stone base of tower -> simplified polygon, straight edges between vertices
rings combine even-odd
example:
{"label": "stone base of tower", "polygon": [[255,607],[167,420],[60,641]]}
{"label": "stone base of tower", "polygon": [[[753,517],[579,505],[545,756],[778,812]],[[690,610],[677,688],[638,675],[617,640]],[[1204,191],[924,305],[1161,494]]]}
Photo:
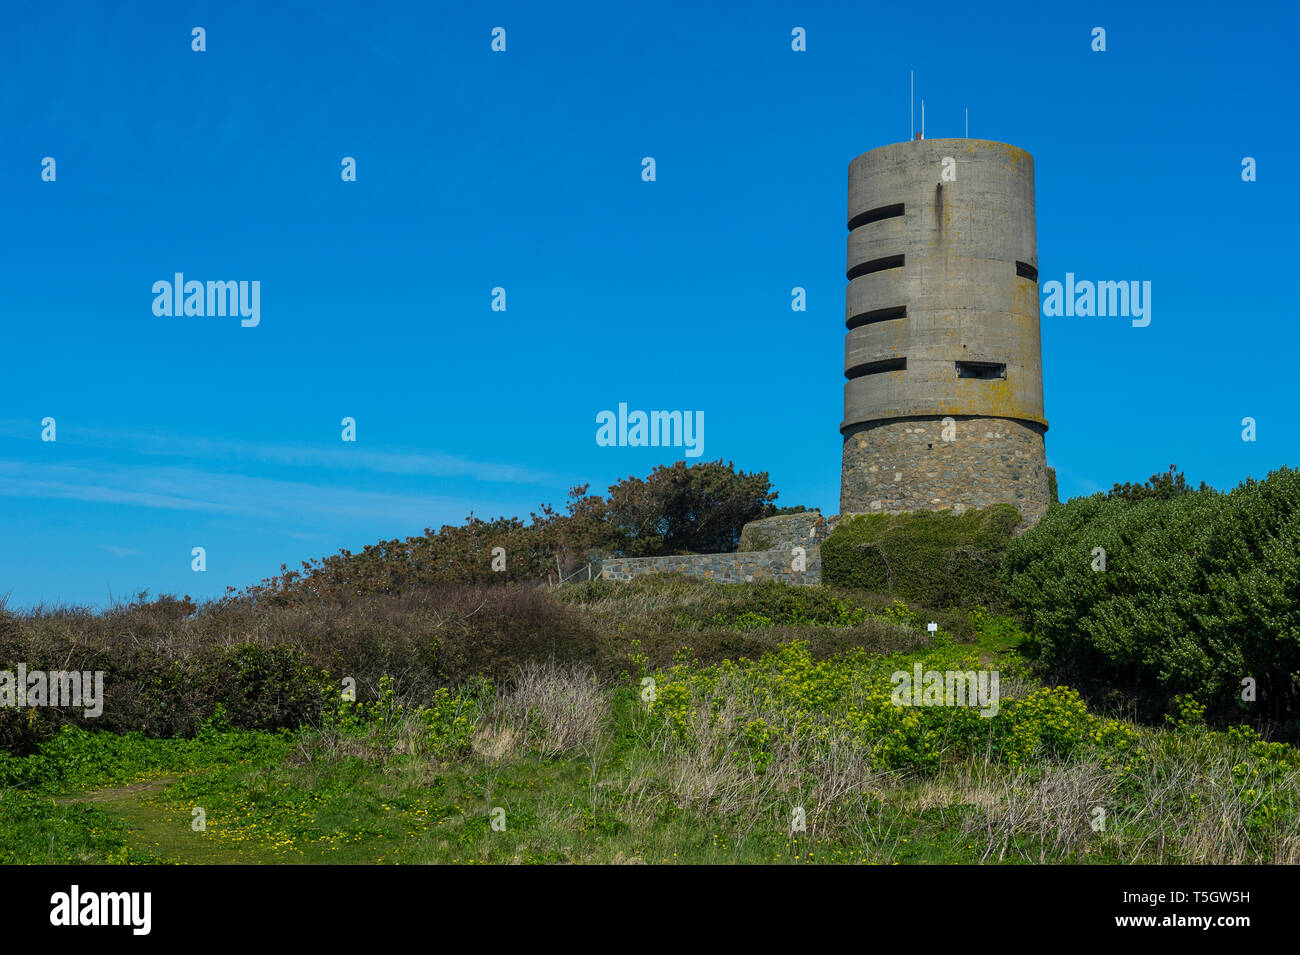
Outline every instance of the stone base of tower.
{"label": "stone base of tower", "polygon": [[[1023,528],[1033,525],[1045,513],[1050,500],[1049,479],[1045,456],[1044,427],[1017,419],[952,415],[887,419],[851,426],[844,435],[840,513],[899,513],[909,511],[951,509],[958,512],[1005,502],[1019,509]],[[945,419],[953,422],[945,433]]]}

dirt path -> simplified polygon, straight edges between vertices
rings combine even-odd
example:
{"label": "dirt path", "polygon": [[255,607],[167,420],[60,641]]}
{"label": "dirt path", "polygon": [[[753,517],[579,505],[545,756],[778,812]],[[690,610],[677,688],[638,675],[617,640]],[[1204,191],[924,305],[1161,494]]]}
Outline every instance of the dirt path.
{"label": "dirt path", "polygon": [[207,838],[207,833],[193,831],[190,826],[191,818],[188,814],[177,817],[176,811],[157,804],[152,798],[175,781],[175,776],[95,790],[56,799],[61,804],[92,803],[126,826],[128,843],[134,848],[164,860],[185,864],[236,864],[260,861]]}
{"label": "dirt path", "polygon": [[54,801],[58,804],[70,804],[93,803],[99,804],[114,803],[140,795],[156,792],[175,781],[175,776],[162,778],[85,792],[76,795],[59,797]]}

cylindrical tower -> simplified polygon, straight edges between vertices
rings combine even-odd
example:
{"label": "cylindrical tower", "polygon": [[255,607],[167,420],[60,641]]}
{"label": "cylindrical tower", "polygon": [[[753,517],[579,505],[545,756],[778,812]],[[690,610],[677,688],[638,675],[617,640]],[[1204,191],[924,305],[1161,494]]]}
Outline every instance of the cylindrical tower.
{"label": "cylindrical tower", "polygon": [[1033,160],[1025,150],[993,141],[935,138],[884,146],[858,156],[849,164],[845,390],[841,513],[980,508],[1004,501],[1017,507],[1027,525],[1045,512],[1049,498],[1040,345]]}

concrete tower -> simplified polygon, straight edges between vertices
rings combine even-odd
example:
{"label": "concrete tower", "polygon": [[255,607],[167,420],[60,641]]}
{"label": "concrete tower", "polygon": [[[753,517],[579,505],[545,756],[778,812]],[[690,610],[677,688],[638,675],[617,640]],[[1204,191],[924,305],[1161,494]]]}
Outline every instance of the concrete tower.
{"label": "concrete tower", "polygon": [[1049,502],[1039,324],[1033,158],[1022,149],[997,142],[966,139],[934,139],[900,143],[867,151],[849,164],[845,390],[841,513],[980,508],[1004,501],[1017,507],[1027,525],[1042,516]]}

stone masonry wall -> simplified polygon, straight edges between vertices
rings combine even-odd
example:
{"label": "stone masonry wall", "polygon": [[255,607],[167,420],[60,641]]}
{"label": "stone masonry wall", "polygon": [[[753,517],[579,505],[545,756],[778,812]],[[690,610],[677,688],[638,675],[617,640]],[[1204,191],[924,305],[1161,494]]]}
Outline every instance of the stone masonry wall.
{"label": "stone masonry wall", "polygon": [[741,583],[771,581],[800,585],[815,585],[821,583],[821,568],[820,547],[808,549],[805,572],[792,571],[792,556],[789,549],[718,554],[639,558],[615,558],[602,561],[601,579],[626,581],[635,576],[647,574],[678,573],[722,583]]}
{"label": "stone masonry wall", "polygon": [[783,549],[788,551],[795,546],[821,545],[828,535],[828,520],[814,510],[751,521],[743,526],[738,551],[753,551]]}
{"label": "stone masonry wall", "polygon": [[[740,583],[774,581],[798,585],[815,585],[821,583],[821,563],[820,548],[835,520],[828,522],[817,510],[750,522],[742,530],[740,552],[734,553],[638,558],[613,558],[602,561],[601,579],[625,581],[643,574],[678,573],[722,583]],[[795,546],[805,550],[805,570],[793,570]],[[764,543],[768,546],[761,550],[744,550],[746,544]]]}
{"label": "stone masonry wall", "polygon": [[971,507],[982,508],[1005,501],[1019,509],[1024,527],[1034,524],[1046,511],[1050,494],[1042,426],[1015,419],[952,415],[956,429],[955,441],[942,440],[943,417],[892,418],[849,428],[844,437],[841,513],[892,513],[950,508],[959,513]]}

